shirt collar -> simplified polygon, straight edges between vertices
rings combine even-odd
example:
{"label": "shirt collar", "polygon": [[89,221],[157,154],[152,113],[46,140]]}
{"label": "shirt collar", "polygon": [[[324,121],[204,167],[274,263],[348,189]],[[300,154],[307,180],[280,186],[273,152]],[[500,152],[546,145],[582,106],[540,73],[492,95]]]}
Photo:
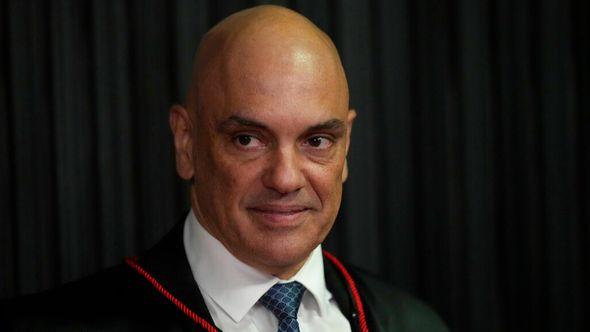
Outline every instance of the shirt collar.
{"label": "shirt collar", "polygon": [[240,321],[256,303],[262,295],[278,282],[298,281],[310,292],[318,307],[320,316],[326,314],[327,306],[331,297],[326,287],[324,275],[322,251],[320,245],[313,250],[303,267],[291,278],[285,281],[271,275],[259,271],[235,258],[219,241],[207,232],[197,220],[192,209],[186,218],[183,237],[185,249],[193,275],[201,291],[207,295],[236,322]]}

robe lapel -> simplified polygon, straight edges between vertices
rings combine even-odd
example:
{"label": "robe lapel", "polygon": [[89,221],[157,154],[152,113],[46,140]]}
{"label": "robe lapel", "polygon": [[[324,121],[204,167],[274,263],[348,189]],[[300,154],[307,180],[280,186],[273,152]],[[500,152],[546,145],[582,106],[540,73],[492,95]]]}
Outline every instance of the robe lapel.
{"label": "robe lapel", "polygon": [[345,280],[341,273],[337,269],[330,260],[324,257],[324,270],[327,287],[336,301],[340,310],[348,320],[351,327],[351,332],[359,331],[358,312],[357,314],[354,308],[352,296]]}
{"label": "robe lapel", "polygon": [[[183,241],[183,226],[184,222],[180,222],[155,246],[143,255],[138,258],[138,263],[162,284],[165,288],[194,312],[202,318],[214,325],[212,317],[209,313],[203,298],[194,279],[184,248]],[[194,331],[194,323],[187,319],[193,329]]]}

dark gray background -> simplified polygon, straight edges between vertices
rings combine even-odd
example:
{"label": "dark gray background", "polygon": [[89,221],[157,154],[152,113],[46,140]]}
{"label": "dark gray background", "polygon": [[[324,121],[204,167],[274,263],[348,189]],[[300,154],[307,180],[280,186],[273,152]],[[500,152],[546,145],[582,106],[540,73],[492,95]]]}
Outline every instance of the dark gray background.
{"label": "dark gray background", "polygon": [[[349,159],[351,171],[340,216],[326,246],[342,258],[376,273],[430,302],[455,331],[590,331],[588,306],[590,270],[589,162],[589,6],[587,1],[527,0],[473,1],[379,0],[369,1],[275,1],[302,12],[333,37],[345,64],[351,89],[351,105],[358,110]],[[240,9],[263,1],[22,1],[0,1],[0,298],[46,289],[120,262],[122,257],[136,254],[153,244],[188,211],[184,185],[175,176],[167,110],[173,102],[183,101],[193,54],[202,33],[221,18]]]}

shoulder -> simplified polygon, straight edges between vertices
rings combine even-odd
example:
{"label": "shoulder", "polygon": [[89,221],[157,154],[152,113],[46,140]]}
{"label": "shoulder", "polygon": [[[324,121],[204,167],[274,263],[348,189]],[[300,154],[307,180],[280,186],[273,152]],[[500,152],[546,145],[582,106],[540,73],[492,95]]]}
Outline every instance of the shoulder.
{"label": "shoulder", "polygon": [[353,267],[350,271],[356,283],[364,304],[366,312],[370,320],[374,322],[378,331],[396,331],[419,332],[443,332],[448,331],[447,327],[437,313],[427,305],[408,293],[390,285],[376,277],[364,271]]}
{"label": "shoulder", "polygon": [[149,321],[149,315],[145,315],[146,310],[165,314],[167,310],[161,310],[165,305],[158,301],[159,297],[149,292],[149,287],[128,268],[122,265],[105,270],[86,278],[73,282],[65,284],[55,289],[8,300],[0,301],[0,330],[44,330],[48,328],[56,330],[69,329],[78,330],[86,330],[90,329],[109,330],[111,325],[116,326],[136,326],[138,322],[144,322]]}

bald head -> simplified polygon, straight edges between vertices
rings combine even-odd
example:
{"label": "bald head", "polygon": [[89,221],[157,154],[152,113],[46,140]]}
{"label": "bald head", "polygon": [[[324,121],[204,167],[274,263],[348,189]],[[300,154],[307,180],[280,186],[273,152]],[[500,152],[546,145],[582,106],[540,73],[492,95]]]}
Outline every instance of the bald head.
{"label": "bald head", "polygon": [[355,112],[348,109],[348,90],[345,76],[337,51],[329,38],[306,18],[288,9],[274,6],[260,6],[234,14],[221,22],[205,35],[197,52],[186,108],[179,105],[173,106],[170,113],[170,122],[175,141],[177,170],[182,179],[191,179],[191,206],[202,226],[240,260],[262,271],[288,279],[299,269],[312,251],[322,242],[334,223],[341,202],[342,184],[347,176],[346,159]]}
{"label": "bald head", "polygon": [[264,5],[241,11],[230,16],[218,23],[203,37],[195,57],[191,83],[187,98],[187,104],[190,110],[207,109],[210,102],[219,107],[219,98],[225,99],[227,91],[234,88],[236,84],[247,84],[257,93],[268,91],[268,87],[276,86],[276,80],[269,80],[270,76],[277,79],[282,79],[288,74],[297,72],[297,80],[313,83],[320,76],[325,84],[332,84],[331,89],[348,102],[348,88],[344,71],[337,50],[329,37],[305,17],[287,8],[269,5]]}

